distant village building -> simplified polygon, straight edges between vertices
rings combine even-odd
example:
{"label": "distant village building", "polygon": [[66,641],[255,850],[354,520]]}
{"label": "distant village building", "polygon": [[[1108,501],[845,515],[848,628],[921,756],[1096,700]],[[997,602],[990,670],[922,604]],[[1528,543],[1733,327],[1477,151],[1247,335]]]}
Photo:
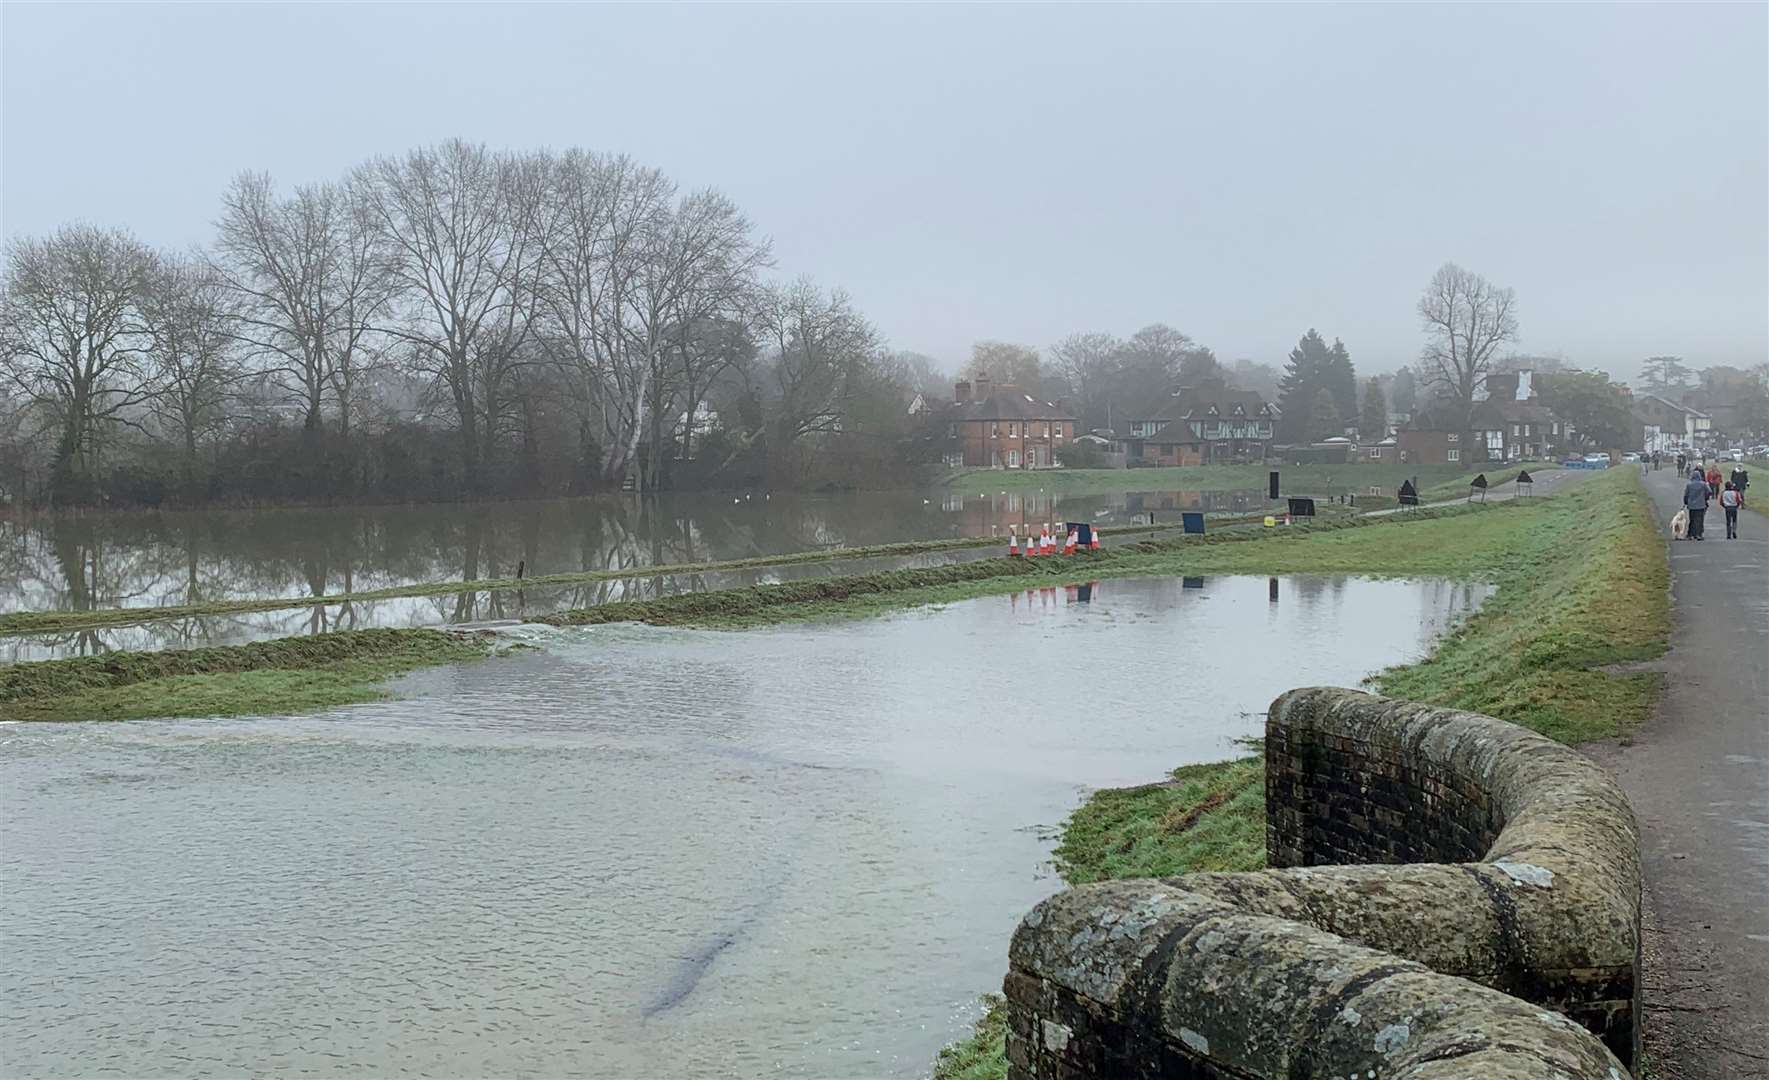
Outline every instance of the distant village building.
{"label": "distant village building", "polygon": [[1074,438],[1077,418],[1060,403],[1038,399],[1007,383],[994,390],[987,378],[978,378],[975,382],[961,381],[955,385],[955,400],[945,413],[950,448],[945,456],[948,464],[1011,469],[1052,467],[1057,464],[1059,451]]}
{"label": "distant village building", "polygon": [[1644,449],[1662,451],[1682,446],[1705,446],[1710,441],[1713,430],[1713,419],[1708,413],[1679,403],[1657,394],[1642,394],[1635,399],[1633,413],[1644,429]]}
{"label": "distant village building", "polygon": [[1459,420],[1457,407],[1442,404],[1416,411],[1394,439],[1401,464],[1478,464],[1550,459],[1563,451],[1570,443],[1574,430],[1540,402],[1532,383],[1531,372],[1525,371],[1488,376],[1484,398],[1475,402],[1464,424]]}
{"label": "distant village building", "polygon": [[1150,418],[1133,420],[1125,444],[1129,459],[1163,465],[1191,465],[1266,461],[1270,451],[1279,410],[1255,391],[1231,390],[1218,385],[1178,390],[1168,407]]}
{"label": "distant village building", "polygon": [[1400,457],[1398,439],[1392,434],[1377,443],[1360,448],[1360,457],[1363,462],[1369,464],[1400,464]]}

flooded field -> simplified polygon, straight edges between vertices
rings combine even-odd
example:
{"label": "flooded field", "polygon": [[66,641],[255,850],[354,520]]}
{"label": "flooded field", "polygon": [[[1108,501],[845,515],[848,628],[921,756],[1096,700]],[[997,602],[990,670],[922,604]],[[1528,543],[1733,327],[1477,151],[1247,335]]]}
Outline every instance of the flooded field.
{"label": "flooded field", "polygon": [[823,496],[715,495],[387,507],[108,514],[0,521],[0,611],[77,610],[194,604],[224,600],[331,595],[437,581],[481,580],[507,576],[609,571],[643,571],[645,567],[733,560],[916,540],[1005,535],[1056,520],[1096,520],[1103,524],[1175,520],[1181,510],[1240,511],[1265,505],[1262,491],[1165,492],[1089,495],[965,491],[926,494],[899,492]]}
{"label": "flooded field", "polygon": [[883,618],[725,634],[628,626],[532,633],[544,651],[407,677],[402,700],[295,718],[0,727],[0,1068],[6,1075],[478,1075],[904,1077],[925,1075],[934,1051],[964,1029],[977,994],[998,987],[1012,926],[1059,883],[1047,866],[1052,833],[1087,787],[1153,781],[1174,765],[1229,756],[1276,692],[1301,684],[1346,683],[1424,653],[1435,635],[1482,600],[1484,587],[1430,581],[1228,578],[1131,580],[990,598]]}

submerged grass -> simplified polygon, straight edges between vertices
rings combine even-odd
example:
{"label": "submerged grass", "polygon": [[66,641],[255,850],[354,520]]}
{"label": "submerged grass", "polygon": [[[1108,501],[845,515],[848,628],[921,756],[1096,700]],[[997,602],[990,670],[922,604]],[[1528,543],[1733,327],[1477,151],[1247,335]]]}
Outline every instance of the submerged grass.
{"label": "submerged grass", "polygon": [[224,647],[162,652],[116,652],[96,656],[18,664],[0,669],[0,720],[46,721],[117,720],[153,717],[238,715],[293,712],[376,699],[386,694],[380,685],[388,677],[421,667],[479,659],[493,650],[488,640],[426,629],[368,629]]}
{"label": "submerged grass", "polygon": [[[1418,521],[1398,531],[1364,530],[1312,537],[1303,542],[1314,556],[1305,568],[1291,563],[1298,543],[1225,548],[1199,554],[1227,569],[1387,572],[1427,572],[1494,581],[1499,587],[1476,614],[1439,642],[1429,658],[1383,672],[1371,682],[1381,693],[1487,713],[1570,743],[1628,734],[1648,717],[1660,690],[1658,675],[1607,670],[1607,666],[1662,655],[1670,629],[1668,557],[1648,500],[1634,470],[1616,470],[1552,499],[1516,504],[1517,513]],[[1053,859],[1068,883],[1213,870],[1248,870],[1264,866],[1264,759],[1256,757],[1178,768],[1165,783],[1094,792],[1066,823]],[[934,1072],[935,1080],[1004,1075],[1006,1014],[998,996],[971,1036],[945,1050]],[[965,1062],[970,1072],[945,1071],[948,1060]]]}

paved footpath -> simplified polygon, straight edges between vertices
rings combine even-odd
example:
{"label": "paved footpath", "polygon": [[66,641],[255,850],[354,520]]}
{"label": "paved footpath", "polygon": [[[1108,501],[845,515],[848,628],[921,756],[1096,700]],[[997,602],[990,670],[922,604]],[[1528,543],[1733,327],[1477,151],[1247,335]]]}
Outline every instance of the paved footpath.
{"label": "paved footpath", "polygon": [[[1641,820],[1647,891],[1645,1028],[1657,1078],[1695,1080],[1769,1077],[1769,670],[1769,517],[1748,507],[1740,514],[1740,539],[1728,541],[1717,501],[1708,513],[1705,542],[1670,542],[1668,521],[1681,504],[1682,482],[1672,470],[1661,470],[1646,479],[1670,548],[1673,603],[1672,643],[1666,659],[1653,665],[1667,672],[1666,692],[1656,718],[1634,737],[1633,746],[1589,748],[1617,775]],[[1760,507],[1769,506],[1769,478],[1759,472],[1749,494]]]}

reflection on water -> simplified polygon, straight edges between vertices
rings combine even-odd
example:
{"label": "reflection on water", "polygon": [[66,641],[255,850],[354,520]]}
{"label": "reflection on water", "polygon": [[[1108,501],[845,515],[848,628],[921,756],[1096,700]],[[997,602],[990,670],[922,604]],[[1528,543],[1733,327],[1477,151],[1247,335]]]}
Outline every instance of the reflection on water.
{"label": "reflection on water", "polygon": [[936,497],[901,492],[821,496],[723,496],[579,499],[470,505],[91,515],[0,522],[0,611],[169,606],[248,598],[333,595],[425,582],[513,577],[519,564],[528,576],[591,571],[640,571],[649,566],[729,560],[924,539],[997,535],[1066,520],[1097,520],[1109,525],[1152,513],[1166,521],[1177,508],[1240,509],[1260,493],[1238,492],[1090,495],[1012,494],[967,491]]}
{"label": "reflection on water", "polygon": [[861,622],[820,623],[736,634],[621,626],[533,633],[545,651],[417,674],[402,681],[406,699],[277,720],[0,726],[0,1058],[11,1076],[313,1074],[878,1077],[924,1075],[935,1049],[962,1031],[977,993],[998,986],[1016,919],[1059,884],[1046,867],[1051,833],[1087,786],[1148,782],[1173,765],[1228,755],[1277,691],[1309,683],[1354,684],[1369,671],[1411,658],[1485,590],[1447,583],[1287,577],[1274,607],[1264,578],[1212,577],[1189,589],[1176,579],[1127,580],[996,597]]}

